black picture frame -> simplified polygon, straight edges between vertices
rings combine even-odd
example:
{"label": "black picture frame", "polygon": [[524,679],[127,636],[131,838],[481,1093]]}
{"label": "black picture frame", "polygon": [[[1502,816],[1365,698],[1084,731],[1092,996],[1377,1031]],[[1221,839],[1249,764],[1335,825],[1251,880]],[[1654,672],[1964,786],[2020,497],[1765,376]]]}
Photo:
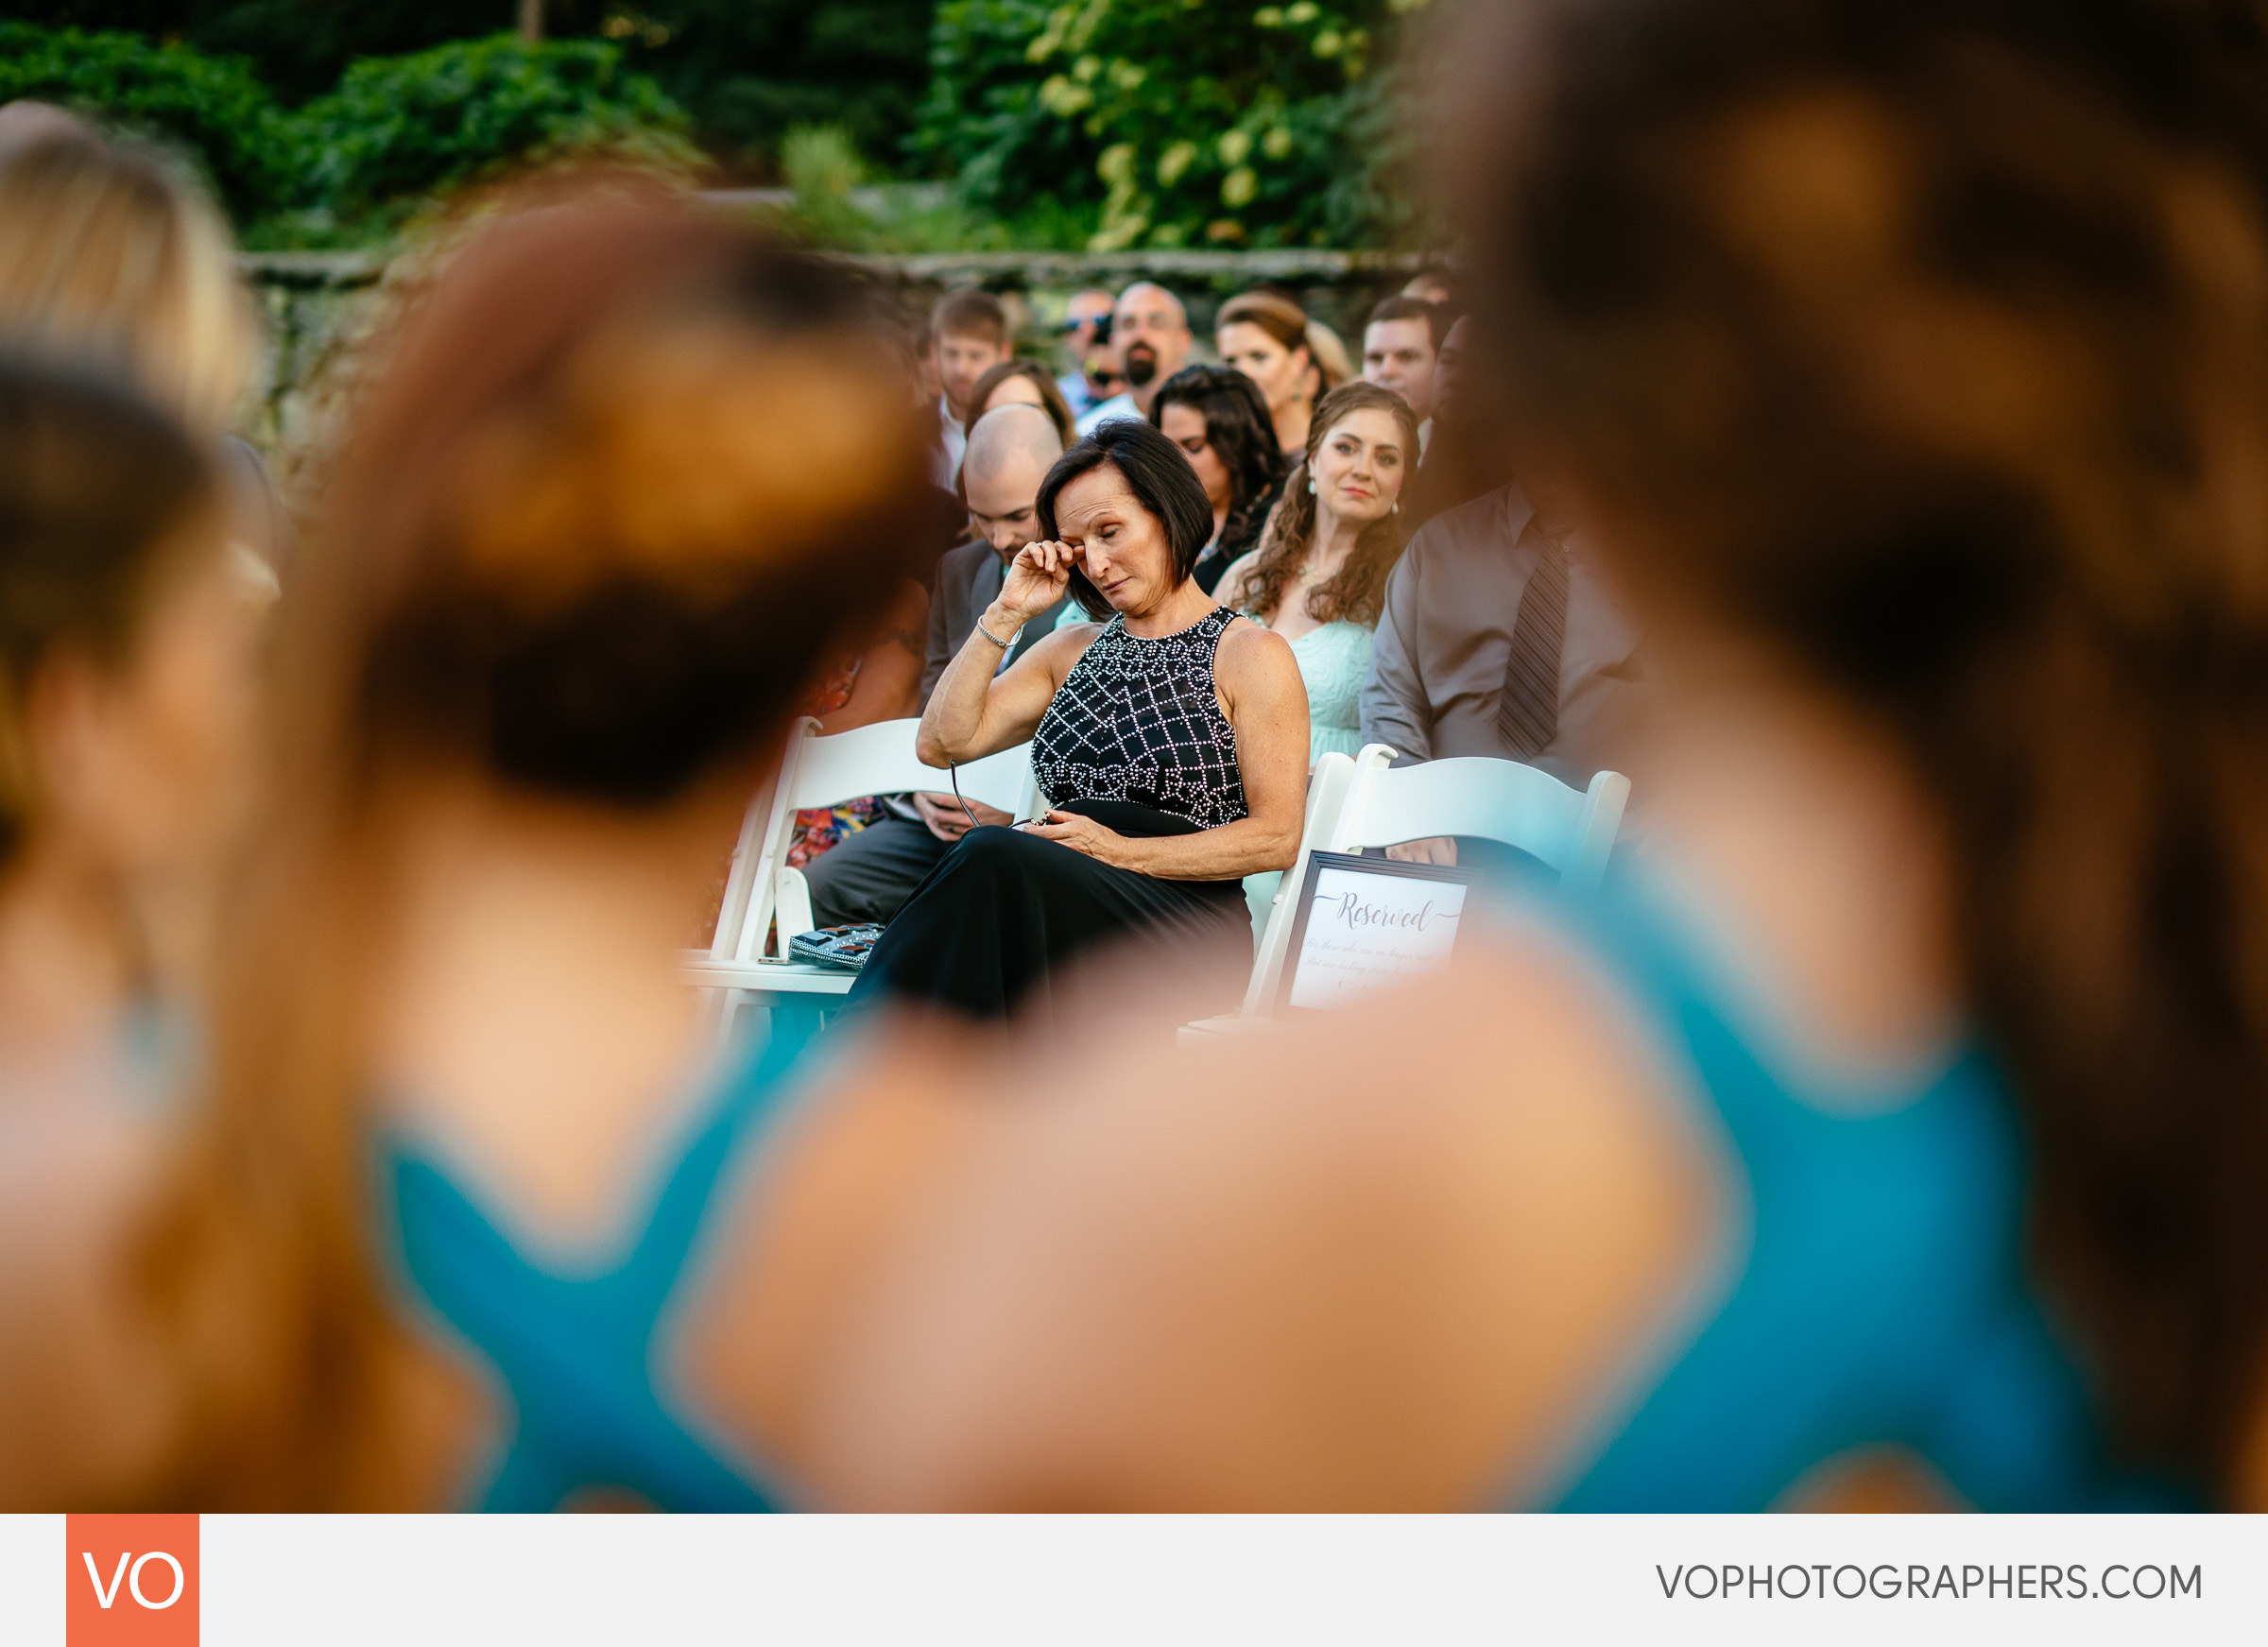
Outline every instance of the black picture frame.
{"label": "black picture frame", "polygon": [[[1278,1018],[1307,1019],[1324,1016],[1322,1008],[1294,1007],[1290,1003],[1321,872],[1326,869],[1472,887],[1484,879],[1478,871],[1461,866],[1411,863],[1353,853],[1316,851],[1310,854],[1297,899],[1271,1013]],[[1461,942],[1463,927],[1460,921],[1458,937]]]}

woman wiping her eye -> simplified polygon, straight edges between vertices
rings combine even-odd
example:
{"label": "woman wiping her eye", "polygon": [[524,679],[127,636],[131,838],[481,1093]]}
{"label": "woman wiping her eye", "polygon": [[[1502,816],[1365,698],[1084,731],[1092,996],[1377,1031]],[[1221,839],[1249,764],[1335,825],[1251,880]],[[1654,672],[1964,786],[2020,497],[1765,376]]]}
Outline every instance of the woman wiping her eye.
{"label": "woman wiping her eye", "polygon": [[[880,939],[852,998],[894,997],[934,1003],[977,1018],[1000,1017],[1022,1004],[1052,1011],[1056,972],[1075,954],[1117,938],[1155,951],[1198,991],[1249,965],[1250,936],[1241,878],[1290,866],[1301,828],[1308,748],[1307,695],[1289,644],[1207,596],[1191,573],[1212,527],[1207,494],[1179,449],[1147,423],[1106,423],[1056,463],[1037,496],[1041,540],[1018,554],[1000,593],[932,694],[919,739],[923,760],[945,767],[1032,741],[1035,775],[1051,809],[1025,829],[973,828]],[[1064,626],[995,678],[999,657],[1026,621],[1053,607],[1068,589],[1098,622]]]}

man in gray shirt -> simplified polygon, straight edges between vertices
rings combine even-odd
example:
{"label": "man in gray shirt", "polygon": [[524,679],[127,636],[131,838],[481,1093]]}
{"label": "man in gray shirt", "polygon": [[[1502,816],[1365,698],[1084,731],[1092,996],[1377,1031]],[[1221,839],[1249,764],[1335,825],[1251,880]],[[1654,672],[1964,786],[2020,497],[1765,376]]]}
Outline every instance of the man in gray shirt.
{"label": "man in gray shirt", "polygon": [[[1518,487],[1506,487],[1436,516],[1417,534],[1389,578],[1360,711],[1365,740],[1390,745],[1405,761],[1484,755],[1525,761],[1579,788],[1600,768],[1635,702],[1637,632],[1583,553],[1548,529]],[[1393,851],[1396,857],[1454,863],[1452,851],[1445,841]]]}
{"label": "man in gray shirt", "polygon": [[[1039,486],[1064,447],[1053,424],[1039,407],[1014,403],[980,418],[971,434],[961,476],[973,527],[982,534],[941,557],[931,596],[922,694],[924,701],[1003,584],[1006,562],[1038,535],[1034,510]],[[823,927],[864,921],[885,922],[971,826],[971,815],[980,823],[1005,824],[1011,818],[975,800],[965,810],[948,791],[885,798],[886,815],[812,860],[805,869],[816,924]],[[1064,611],[1062,603],[1031,623],[999,666],[1004,670],[1053,628]]]}

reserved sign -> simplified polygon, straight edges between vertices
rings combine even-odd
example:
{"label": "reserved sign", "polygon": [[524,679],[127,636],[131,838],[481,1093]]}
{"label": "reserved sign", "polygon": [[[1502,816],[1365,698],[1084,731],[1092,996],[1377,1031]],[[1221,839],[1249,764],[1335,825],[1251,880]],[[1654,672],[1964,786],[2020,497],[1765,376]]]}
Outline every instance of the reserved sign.
{"label": "reserved sign", "polygon": [[1280,1005],[1296,1010],[1330,1010],[1383,985],[1430,972],[1448,962],[1460,929],[1471,875],[1466,870],[1332,853],[1312,854],[1291,940]]}

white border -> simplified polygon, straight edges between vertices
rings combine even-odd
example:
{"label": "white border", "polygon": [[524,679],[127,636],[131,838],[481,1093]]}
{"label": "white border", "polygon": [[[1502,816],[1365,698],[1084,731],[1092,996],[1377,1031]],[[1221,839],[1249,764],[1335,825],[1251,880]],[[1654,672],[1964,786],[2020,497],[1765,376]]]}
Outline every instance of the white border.
{"label": "white border", "polygon": [[[2194,1517],[940,1518],[215,1517],[201,1528],[202,1639],[211,1647],[357,1647],[740,1641],[851,1647],[966,1642],[974,1647],[1404,1647],[1577,1641],[2001,1644],[2257,1643],[2268,1639],[2268,1530],[2256,1518]],[[1659,1572],[1693,1564],[1997,1567],[2155,1564],[2202,1569],[2203,1595],[2174,1600],[1663,1598]],[[0,1518],[0,1640],[38,1647],[62,1644],[62,1517]]]}

